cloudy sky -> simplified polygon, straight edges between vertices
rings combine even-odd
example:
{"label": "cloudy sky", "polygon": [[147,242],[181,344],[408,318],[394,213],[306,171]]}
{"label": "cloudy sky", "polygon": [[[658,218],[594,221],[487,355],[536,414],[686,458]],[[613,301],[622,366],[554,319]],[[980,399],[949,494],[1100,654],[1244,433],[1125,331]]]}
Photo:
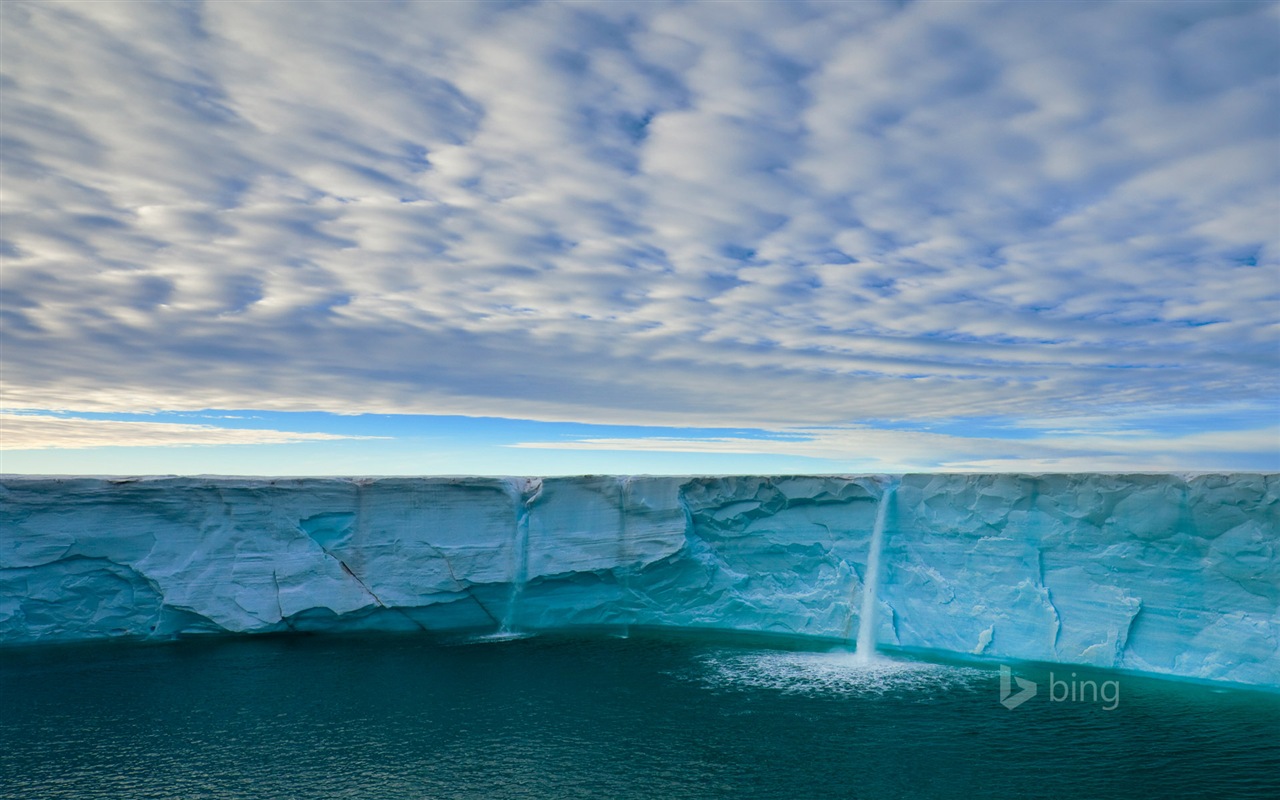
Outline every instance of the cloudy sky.
{"label": "cloudy sky", "polygon": [[0,470],[47,473],[452,474],[1280,469],[1280,4],[1265,2],[456,2],[6,2],[0,8],[3,169]]}

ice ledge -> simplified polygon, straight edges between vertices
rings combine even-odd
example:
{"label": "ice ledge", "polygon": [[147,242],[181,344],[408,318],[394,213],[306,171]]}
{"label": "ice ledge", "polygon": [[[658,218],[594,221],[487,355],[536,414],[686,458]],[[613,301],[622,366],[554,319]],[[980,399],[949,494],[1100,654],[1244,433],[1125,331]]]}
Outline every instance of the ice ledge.
{"label": "ice ledge", "polygon": [[[348,629],[417,630],[542,630],[578,626],[656,625],[732,629],[851,640],[858,627],[870,539],[888,476],[279,479],[221,478],[40,478],[0,477],[0,644],[116,637],[156,638],[194,633]],[[876,605],[876,640],[886,646],[1004,659],[1074,663],[1272,687],[1280,687],[1280,476],[1267,474],[1143,475],[919,475],[902,475],[887,513]]]}

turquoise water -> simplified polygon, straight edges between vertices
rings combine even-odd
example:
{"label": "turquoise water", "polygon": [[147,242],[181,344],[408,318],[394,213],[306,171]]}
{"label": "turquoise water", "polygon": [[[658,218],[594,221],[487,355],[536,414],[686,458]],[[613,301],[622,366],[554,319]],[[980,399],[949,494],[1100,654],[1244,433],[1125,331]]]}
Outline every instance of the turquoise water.
{"label": "turquoise water", "polygon": [[[1018,667],[1016,675],[1041,683],[1037,696],[1010,711],[999,703],[999,674],[991,669],[919,662],[858,665],[851,656],[765,648],[758,643],[647,634],[630,638],[553,636],[491,641],[382,637],[233,638],[148,645],[112,643],[0,651],[0,798],[710,798],[1280,797],[1280,696],[1059,667]],[[1050,699],[1048,669],[1061,681],[1075,671],[1079,698]],[[1117,681],[1114,704],[1089,696],[1086,680]]]}

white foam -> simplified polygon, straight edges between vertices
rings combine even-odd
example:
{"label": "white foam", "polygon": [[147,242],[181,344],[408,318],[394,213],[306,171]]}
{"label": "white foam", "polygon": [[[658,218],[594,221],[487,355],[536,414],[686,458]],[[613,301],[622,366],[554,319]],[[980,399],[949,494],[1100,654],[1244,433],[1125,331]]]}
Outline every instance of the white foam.
{"label": "white foam", "polygon": [[870,659],[846,652],[823,653],[764,651],[719,651],[699,658],[700,665],[685,676],[717,689],[772,690],[792,694],[839,696],[915,693],[923,699],[940,693],[975,687],[990,677],[990,673],[976,668],[897,660],[877,656]]}
{"label": "white foam", "polygon": [[463,645],[493,643],[503,642],[526,639],[536,635],[532,632],[500,630],[496,632],[467,636],[456,643]]}

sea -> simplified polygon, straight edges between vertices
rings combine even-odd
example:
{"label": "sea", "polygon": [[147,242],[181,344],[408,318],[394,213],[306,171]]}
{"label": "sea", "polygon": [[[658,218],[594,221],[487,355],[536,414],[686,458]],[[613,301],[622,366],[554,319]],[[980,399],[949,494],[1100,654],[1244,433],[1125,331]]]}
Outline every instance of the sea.
{"label": "sea", "polygon": [[396,798],[780,798],[1280,798],[1280,694],[1056,664],[953,663],[894,655],[870,658],[809,643],[682,632],[642,631],[525,636],[325,635],[234,636],[164,642],[105,642],[0,649],[0,799]]}

